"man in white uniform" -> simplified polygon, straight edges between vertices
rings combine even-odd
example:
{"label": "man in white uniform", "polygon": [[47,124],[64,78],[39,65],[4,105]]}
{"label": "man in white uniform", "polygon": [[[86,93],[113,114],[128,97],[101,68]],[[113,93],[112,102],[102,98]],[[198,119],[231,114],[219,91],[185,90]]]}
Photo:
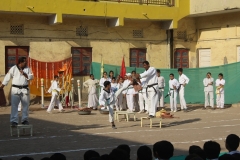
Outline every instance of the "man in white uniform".
{"label": "man in white uniform", "polygon": [[111,89],[111,83],[109,81],[105,81],[104,83],[104,87],[102,91],[101,92],[99,100],[99,103],[101,107],[107,107],[109,111],[109,121],[112,125],[112,128],[115,129],[116,129],[116,127],[114,123],[113,113],[113,109],[115,102],[115,98],[114,93]]}
{"label": "man in white uniform", "polygon": [[170,104],[171,112],[177,112],[177,97],[178,93],[177,90],[179,86],[179,82],[174,78],[174,74],[172,72],[169,77],[170,77],[169,84],[169,92],[168,92],[170,99]]}
{"label": "man in white uniform", "polygon": [[207,106],[209,106],[209,100],[208,100],[210,97],[210,105],[212,108],[213,110],[214,108],[214,101],[213,90],[213,86],[214,80],[211,76],[211,74],[212,73],[208,72],[206,78],[204,78],[203,83],[204,87],[205,99],[205,104],[203,109],[206,109]]}
{"label": "man in white uniform", "polygon": [[133,94],[135,94],[135,92],[132,85],[131,84],[132,77],[130,73],[125,74],[128,76],[128,79],[124,81],[123,85],[124,89],[127,85],[128,86],[126,90],[123,91],[124,96],[125,95],[127,102],[128,110],[129,112],[133,112],[134,110],[134,98]]}
{"label": "man in white uniform", "polygon": [[9,71],[5,77],[0,87],[1,90],[2,88],[8,84],[11,78],[12,78],[11,100],[11,115],[10,119],[11,125],[12,126],[14,127],[18,125],[19,120],[18,119],[18,106],[21,101],[22,107],[22,119],[21,121],[23,125],[27,125],[29,124],[28,119],[28,111],[30,99],[30,95],[28,85],[28,81],[33,79],[33,75],[31,71],[27,66],[27,60],[24,56],[18,59],[18,64],[11,67]]}
{"label": "man in white uniform", "polygon": [[217,98],[216,96],[217,109],[224,109],[224,92],[225,80],[223,79],[223,75],[221,72],[218,76],[219,79],[216,80],[216,88],[217,86],[216,90]]}
{"label": "man in white uniform", "polygon": [[146,78],[141,78],[140,80],[141,82],[142,90],[140,90],[138,96],[139,94],[139,101],[140,111],[137,113],[144,113],[146,109],[146,114],[149,114],[149,107],[147,103],[148,99],[147,101],[146,92]]}
{"label": "man in white uniform", "polygon": [[148,103],[149,109],[149,118],[151,118],[155,117],[157,104],[158,102],[158,82],[157,78],[156,69],[154,67],[150,67],[148,60],[143,62],[143,67],[145,68],[145,72],[139,75],[140,74],[136,74],[136,78],[146,78],[146,96],[148,100],[147,105]]}
{"label": "man in white uniform", "polygon": [[58,84],[59,77],[56,75],[54,76],[54,80],[51,85],[51,86],[48,91],[48,92],[53,94],[52,95],[51,101],[47,110],[47,113],[51,113],[52,109],[54,109],[55,103],[58,106],[59,110],[59,112],[63,112],[64,111],[61,103],[59,100],[58,95],[59,97],[59,91],[60,93],[61,89]]}
{"label": "man in white uniform", "polygon": [[178,91],[179,89],[179,94],[181,109],[182,110],[186,112],[187,110],[186,102],[185,99],[184,95],[184,91],[186,84],[188,84],[190,80],[189,79],[186,75],[183,74],[183,69],[181,68],[178,69],[179,77],[179,81],[180,85]]}
{"label": "man in white uniform", "polygon": [[155,71],[157,71],[158,81],[158,85],[159,89],[158,96],[159,97],[158,106],[156,107],[160,107],[163,108],[164,106],[164,98],[163,94],[164,94],[165,81],[164,77],[160,75],[161,73],[162,72],[158,69]]}

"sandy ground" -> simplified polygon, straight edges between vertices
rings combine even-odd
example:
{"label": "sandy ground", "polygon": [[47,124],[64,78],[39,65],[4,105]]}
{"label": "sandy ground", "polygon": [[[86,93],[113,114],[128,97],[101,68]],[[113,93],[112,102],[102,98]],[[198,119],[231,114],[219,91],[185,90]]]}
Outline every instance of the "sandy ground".
{"label": "sandy ground", "polygon": [[68,160],[83,160],[83,155],[86,150],[93,149],[97,151],[101,154],[109,153],[114,148],[120,144],[127,144],[131,146],[131,158],[132,160],[136,159],[136,152],[139,146],[144,145],[148,145],[152,148],[153,144],[158,141],[165,140],[171,141],[174,145],[175,149],[175,155],[180,155],[187,154],[188,148],[191,145],[196,145],[203,146],[204,142],[210,140],[214,140],[221,144],[222,152],[226,151],[224,144],[224,140],[228,134],[233,133],[240,135],[240,108],[236,107],[232,107],[222,110],[202,110],[200,105],[195,105],[189,106],[190,111],[186,113],[182,112],[175,113],[176,116],[181,118],[165,119],[163,121],[162,129],[156,122],[153,128],[149,128],[149,122],[145,120],[145,125],[142,129],[140,126],[140,117],[147,116],[144,114],[137,114],[138,121],[134,122],[131,118],[129,122],[123,120],[120,122],[116,122],[117,127],[116,131],[112,129],[108,120],[108,115],[99,114],[99,111],[93,111],[91,115],[78,115],[78,112],[73,110],[68,109],[65,113],[58,113],[56,109],[53,114],[47,114],[45,110],[40,109],[40,105],[30,105],[30,123],[33,124],[33,137],[30,136],[28,130],[26,135],[22,135],[18,138],[16,134],[16,130],[14,130],[14,136],[10,137],[9,115],[10,111],[10,107],[0,107],[0,157],[4,160],[16,160],[25,155],[32,157],[37,160],[57,152],[65,154]]}

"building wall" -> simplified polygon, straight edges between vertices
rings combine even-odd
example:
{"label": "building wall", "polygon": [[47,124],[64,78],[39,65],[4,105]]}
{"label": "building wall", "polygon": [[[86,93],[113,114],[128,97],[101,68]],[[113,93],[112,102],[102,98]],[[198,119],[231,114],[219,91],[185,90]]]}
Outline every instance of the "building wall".
{"label": "building wall", "polygon": [[[240,11],[235,13],[219,14],[218,15],[195,17],[191,17],[185,18],[179,21],[179,27],[174,33],[175,38],[174,43],[174,48],[186,48],[190,49],[189,58],[190,65],[188,65],[192,68],[199,67],[199,58],[198,49],[204,49],[208,48],[211,49],[211,66],[215,66],[233,63],[238,61],[237,54],[237,46],[240,46],[240,23],[238,20],[240,17]],[[176,38],[177,31],[184,31],[185,29],[187,32],[187,40],[180,40]]]}
{"label": "building wall", "polygon": [[238,0],[191,0],[190,3],[190,13],[191,15],[200,14],[215,12],[226,12],[232,10],[232,11],[236,10],[240,8],[240,1]]}
{"label": "building wall", "polygon": [[[92,62],[101,62],[101,54],[103,57],[104,64],[121,65],[122,57],[125,56],[125,60],[126,66],[129,66],[129,52],[130,48],[147,48],[147,53],[146,58],[150,61],[151,65],[160,68],[169,68],[169,62],[167,56],[166,31],[161,29],[159,22],[142,21],[130,20],[126,20],[124,27],[116,27],[110,28],[106,26],[106,21],[103,19],[81,19],[73,17],[63,18],[64,23],[59,25],[48,25],[48,17],[40,16],[33,16],[10,14],[0,14],[0,56],[2,57],[0,60],[0,74],[5,74],[5,46],[30,46],[30,51],[29,56],[34,59],[41,61],[50,62],[59,61],[71,57],[71,47],[92,47]],[[24,24],[24,35],[10,35],[10,24]],[[88,37],[82,37],[76,36],[76,27],[80,26],[84,26],[88,27]],[[132,33],[133,29],[143,29],[143,38],[133,38]],[[6,97],[8,96],[10,84],[5,90]],[[88,78],[84,77],[76,77],[82,81]]]}

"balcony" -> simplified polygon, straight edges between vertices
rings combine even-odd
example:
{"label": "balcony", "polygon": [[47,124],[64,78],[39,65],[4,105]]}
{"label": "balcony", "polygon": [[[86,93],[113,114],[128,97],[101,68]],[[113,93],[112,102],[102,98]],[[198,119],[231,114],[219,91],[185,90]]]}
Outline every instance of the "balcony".
{"label": "balcony", "polygon": [[[144,4],[148,5],[150,4],[155,5],[159,5],[173,7],[175,6],[175,0],[89,0],[90,1],[106,1],[110,2],[125,3],[129,3]],[[88,1],[88,0],[84,0],[87,1]]]}

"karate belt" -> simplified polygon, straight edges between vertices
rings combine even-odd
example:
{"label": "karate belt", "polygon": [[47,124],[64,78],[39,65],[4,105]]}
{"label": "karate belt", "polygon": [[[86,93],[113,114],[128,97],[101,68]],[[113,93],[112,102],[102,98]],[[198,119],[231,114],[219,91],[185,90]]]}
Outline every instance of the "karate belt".
{"label": "karate belt", "polygon": [[28,85],[21,86],[17,85],[14,85],[13,83],[12,87],[19,88],[19,89],[23,89],[23,88],[28,90]]}
{"label": "karate belt", "polygon": [[153,88],[156,94],[157,92],[157,90],[152,86],[158,85],[158,83],[153,83],[155,84],[147,85],[146,89],[146,93],[147,93],[148,88]]}
{"label": "karate belt", "polygon": [[218,86],[216,89],[216,94],[220,94],[220,89],[225,87],[221,86]]}
{"label": "karate belt", "polygon": [[[173,90],[175,89],[170,88],[168,94],[164,97],[167,98],[169,96],[171,96],[171,90]],[[174,96],[174,91],[173,92],[173,98]]]}
{"label": "karate belt", "polygon": [[127,93],[129,89],[133,89],[133,87],[129,87],[125,90],[127,90],[126,93]]}

